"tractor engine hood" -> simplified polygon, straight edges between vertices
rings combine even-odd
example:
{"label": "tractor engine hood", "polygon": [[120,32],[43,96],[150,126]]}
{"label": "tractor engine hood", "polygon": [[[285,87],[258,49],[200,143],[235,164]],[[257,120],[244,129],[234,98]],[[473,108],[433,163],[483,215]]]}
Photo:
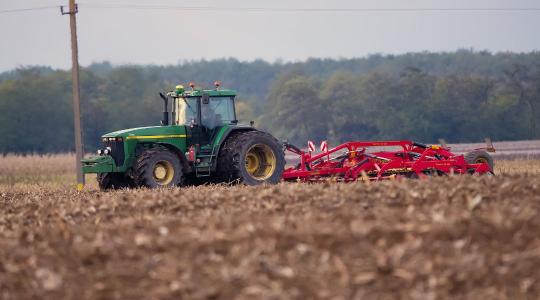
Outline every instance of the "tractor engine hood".
{"label": "tractor engine hood", "polygon": [[171,146],[184,152],[186,147],[186,127],[182,125],[173,125],[171,126],[158,126],[134,128],[117,131],[106,134],[102,136],[102,140],[105,145],[105,149],[98,150],[98,156],[96,156],[82,160],[83,168],[83,173],[96,173],[125,172],[132,166],[136,158],[136,148],[139,143],[157,143]]}
{"label": "tractor engine hood", "polygon": [[124,139],[152,139],[175,138],[186,138],[186,130],[185,126],[174,125],[172,126],[159,126],[143,127],[126,129],[109,133],[102,136],[103,139],[110,138],[116,138],[120,137]]}

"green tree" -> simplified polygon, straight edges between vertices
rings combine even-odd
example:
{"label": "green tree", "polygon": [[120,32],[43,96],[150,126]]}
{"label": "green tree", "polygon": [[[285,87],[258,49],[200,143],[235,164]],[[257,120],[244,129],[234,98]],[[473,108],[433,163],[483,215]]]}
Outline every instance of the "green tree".
{"label": "green tree", "polygon": [[504,72],[505,74],[505,88],[509,90],[516,95],[518,101],[527,107],[527,118],[529,122],[529,138],[536,138],[540,137],[538,125],[540,112],[540,64],[536,64],[533,68],[520,64],[515,64]]}
{"label": "green tree", "polygon": [[38,69],[19,70],[20,79],[4,81],[0,86],[0,134],[2,138],[0,144],[0,152],[54,152],[72,150],[73,130],[71,114],[72,107],[69,95],[65,90],[70,90],[70,80],[65,72],[55,72],[43,77]]}
{"label": "green tree", "polygon": [[321,140],[326,138],[327,132],[325,108],[321,104],[318,93],[319,82],[311,78],[303,76],[295,76],[281,85],[273,87],[275,98],[269,98],[270,103],[273,108],[270,112],[267,121],[271,123],[272,132],[279,138],[287,139],[295,143],[301,143],[306,141],[306,139]]}
{"label": "green tree", "polygon": [[362,79],[350,72],[338,71],[331,76],[324,84],[320,94],[322,105],[327,113],[325,117],[327,121],[329,139],[334,143],[339,143],[350,140],[369,139],[377,135],[378,129],[372,121],[372,116],[373,110],[369,98],[362,93]]}

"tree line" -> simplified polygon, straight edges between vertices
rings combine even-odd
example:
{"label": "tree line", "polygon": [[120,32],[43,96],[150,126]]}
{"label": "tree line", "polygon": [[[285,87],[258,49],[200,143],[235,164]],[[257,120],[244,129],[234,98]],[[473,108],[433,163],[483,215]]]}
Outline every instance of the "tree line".
{"label": "tree line", "polygon": [[474,142],[490,136],[494,140],[540,139],[540,65],[533,68],[522,65],[515,65],[508,69],[500,79],[478,74],[453,74],[436,76],[415,68],[408,68],[399,74],[384,72],[372,72],[358,76],[341,70],[336,72],[324,81],[302,73],[290,73],[279,78],[270,91],[267,104],[269,112],[261,117],[262,123],[276,135],[301,144],[309,137],[317,141],[327,139],[336,143],[351,140],[407,139],[434,143],[442,138],[450,142]]}
{"label": "tree line", "polygon": [[[487,136],[495,140],[540,139],[540,53],[492,53],[462,50],[448,53],[414,53],[399,55],[373,55],[365,58],[345,59],[310,59],[306,61],[289,63],[257,61],[243,62],[233,59],[224,59],[208,61],[189,61],[173,66],[115,66],[106,62],[93,64],[81,70],[81,91],[84,137],[87,152],[99,147],[100,136],[107,132],[130,127],[155,125],[159,123],[161,106],[157,92],[173,88],[177,84],[192,81],[209,88],[214,80],[221,80],[224,88],[236,89],[239,93],[237,109],[240,121],[253,121],[279,138],[303,145],[308,138],[317,141],[327,139],[335,143],[348,140],[413,139],[430,143],[442,138],[449,142],[467,142],[478,141]],[[0,74],[0,152],[41,153],[73,151],[73,134],[70,72],[65,70],[57,70],[47,67],[25,67]]]}

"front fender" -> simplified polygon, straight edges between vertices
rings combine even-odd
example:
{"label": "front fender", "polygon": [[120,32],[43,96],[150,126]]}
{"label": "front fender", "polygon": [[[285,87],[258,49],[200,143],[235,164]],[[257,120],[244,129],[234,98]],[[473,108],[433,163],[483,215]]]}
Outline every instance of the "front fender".
{"label": "front fender", "polygon": [[103,156],[96,156],[86,159],[81,160],[82,164],[82,169],[83,173],[106,173],[113,172],[115,165],[114,159],[110,156],[107,155]]}

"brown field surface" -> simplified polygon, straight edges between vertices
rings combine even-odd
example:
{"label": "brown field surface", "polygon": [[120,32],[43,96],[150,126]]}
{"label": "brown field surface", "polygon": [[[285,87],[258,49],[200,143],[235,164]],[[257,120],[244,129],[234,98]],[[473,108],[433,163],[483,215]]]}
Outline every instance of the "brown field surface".
{"label": "brown field surface", "polygon": [[61,155],[20,157],[11,155],[0,157],[0,299],[333,299],[537,299],[540,291],[540,160],[496,160],[496,177],[461,176],[371,183],[282,184],[275,186],[206,186],[159,190],[127,190],[103,193],[98,191],[93,179],[85,191],[74,192],[73,155]]}

